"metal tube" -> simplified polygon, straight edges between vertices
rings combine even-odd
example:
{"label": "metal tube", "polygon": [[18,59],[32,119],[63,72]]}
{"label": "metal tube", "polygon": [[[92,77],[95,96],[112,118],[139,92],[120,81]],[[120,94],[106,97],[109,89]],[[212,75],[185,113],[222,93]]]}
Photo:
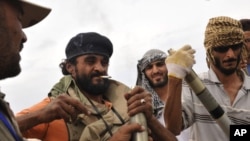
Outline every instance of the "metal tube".
{"label": "metal tube", "polygon": [[131,117],[130,122],[134,123],[138,123],[146,128],[145,129],[143,132],[137,132],[133,134],[132,139],[134,141],[148,141],[148,137],[147,126],[147,121],[145,116],[144,113],[139,113],[135,115],[136,116]]}
{"label": "metal tube", "polygon": [[222,129],[227,136],[229,136],[230,130],[230,124],[232,123],[224,111],[221,107],[208,90],[204,85],[195,72],[192,70],[185,78],[185,80],[188,84],[193,90],[199,99],[203,104],[204,106],[211,115]]}

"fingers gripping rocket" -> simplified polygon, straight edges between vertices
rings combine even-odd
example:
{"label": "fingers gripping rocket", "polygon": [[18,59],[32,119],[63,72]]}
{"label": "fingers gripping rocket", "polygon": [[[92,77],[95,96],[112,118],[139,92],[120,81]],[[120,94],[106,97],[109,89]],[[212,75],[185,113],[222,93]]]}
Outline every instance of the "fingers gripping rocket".
{"label": "fingers gripping rocket", "polygon": [[170,56],[167,57],[166,62],[168,70],[168,75],[171,76],[176,77],[182,79],[189,73],[190,73],[192,68],[193,64],[195,64],[194,56],[195,50],[190,47],[192,46],[188,45],[185,45],[180,49],[176,51],[175,51],[172,49],[171,49],[168,51],[170,55]]}

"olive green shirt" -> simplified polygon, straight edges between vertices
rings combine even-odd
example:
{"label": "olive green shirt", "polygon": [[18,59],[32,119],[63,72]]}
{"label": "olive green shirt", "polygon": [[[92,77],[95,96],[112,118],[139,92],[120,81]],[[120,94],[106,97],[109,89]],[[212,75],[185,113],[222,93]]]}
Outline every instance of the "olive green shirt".
{"label": "olive green shirt", "polygon": [[[83,114],[80,114],[76,123],[72,124],[71,123],[67,123],[69,134],[70,141],[76,140],[81,141],[104,141],[111,137],[110,133],[108,131],[107,126],[111,131],[112,133],[116,132],[121,126],[129,120],[129,117],[127,113],[127,102],[124,96],[130,89],[125,85],[119,82],[111,79],[111,83],[107,91],[103,95],[104,99],[112,103],[112,108],[108,107],[107,105],[98,103],[93,100],[91,104],[89,99],[80,91],[75,82],[73,78],[69,75],[62,78],[52,89],[49,94],[50,97],[57,97],[59,94],[66,93],[82,102],[88,110],[92,112],[91,116],[87,116]],[[98,110],[98,112],[93,108],[93,103]],[[101,114],[102,118],[99,118]]]}

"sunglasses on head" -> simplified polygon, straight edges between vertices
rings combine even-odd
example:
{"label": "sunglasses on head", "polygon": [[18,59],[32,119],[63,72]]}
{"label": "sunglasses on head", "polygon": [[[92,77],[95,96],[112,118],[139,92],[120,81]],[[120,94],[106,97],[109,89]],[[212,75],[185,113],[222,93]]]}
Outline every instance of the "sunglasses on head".
{"label": "sunglasses on head", "polygon": [[235,51],[243,47],[243,43],[239,43],[239,44],[227,46],[223,46],[211,48],[216,52],[223,53],[227,52],[230,48],[234,51]]}

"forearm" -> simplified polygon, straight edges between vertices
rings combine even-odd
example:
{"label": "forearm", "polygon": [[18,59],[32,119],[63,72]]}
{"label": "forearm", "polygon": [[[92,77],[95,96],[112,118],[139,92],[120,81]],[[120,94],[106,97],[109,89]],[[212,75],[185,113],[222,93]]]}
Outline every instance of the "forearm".
{"label": "forearm", "polygon": [[41,109],[43,109],[50,103],[51,99],[47,97],[40,102],[28,108],[21,111],[16,114],[16,119],[22,133],[29,129],[33,127],[34,126],[38,125],[38,124],[46,122],[43,118],[47,117],[54,112],[50,112],[50,114],[46,113],[44,113],[45,111]]}
{"label": "forearm", "polygon": [[40,112],[39,111],[36,111],[22,115],[16,116],[16,119],[19,126],[21,132],[25,132],[27,130],[39,124],[43,123],[43,120]]}
{"label": "forearm", "polygon": [[179,135],[182,129],[182,114],[181,99],[182,83],[182,79],[180,79],[173,77],[169,76],[168,81],[168,90],[167,95],[164,112],[164,118],[167,129],[171,131],[173,134],[178,135]]}
{"label": "forearm", "polygon": [[163,126],[156,118],[156,117],[153,116],[148,122],[148,124],[147,122],[148,126],[150,129],[152,133],[153,140],[158,141],[177,141],[177,139],[173,133],[172,133]]}

